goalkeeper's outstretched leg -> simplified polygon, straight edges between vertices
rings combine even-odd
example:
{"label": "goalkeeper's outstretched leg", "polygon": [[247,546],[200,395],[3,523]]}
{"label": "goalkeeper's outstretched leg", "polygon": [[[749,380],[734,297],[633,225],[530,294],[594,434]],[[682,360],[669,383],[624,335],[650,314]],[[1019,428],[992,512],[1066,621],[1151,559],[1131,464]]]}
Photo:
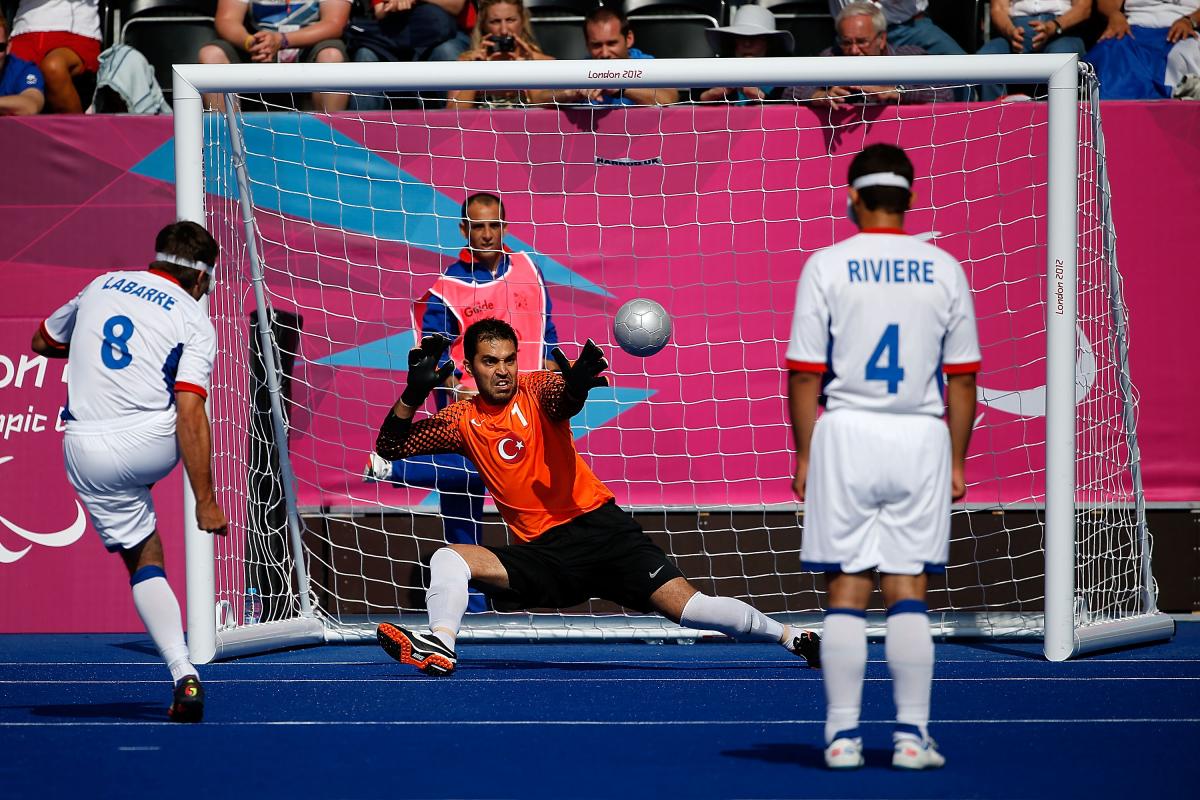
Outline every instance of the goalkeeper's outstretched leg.
{"label": "goalkeeper's outstretched leg", "polygon": [[[449,676],[457,667],[456,641],[467,604],[468,585],[473,583],[505,610],[574,605],[596,595],[638,611],[654,610],[676,623],[701,630],[714,630],[741,641],[772,642],[805,659],[809,667],[819,667],[820,636],[779,622],[737,599],[705,595],[694,588],[638,527],[630,539],[632,547],[621,548],[621,536],[606,537],[605,550],[612,554],[608,563],[595,568],[596,585],[575,581],[563,573],[575,573],[570,553],[577,553],[580,564],[595,547],[595,539],[567,529],[547,543],[493,548],[465,545],[440,548],[430,561],[431,578],[427,596],[429,631],[417,631],[383,622],[376,631],[379,643],[392,658],[432,676]],[[627,535],[637,523],[612,503],[596,512],[584,515],[585,524],[612,518],[628,517]],[[651,591],[647,587],[662,577],[667,581]],[[637,560],[642,564],[626,568]]]}

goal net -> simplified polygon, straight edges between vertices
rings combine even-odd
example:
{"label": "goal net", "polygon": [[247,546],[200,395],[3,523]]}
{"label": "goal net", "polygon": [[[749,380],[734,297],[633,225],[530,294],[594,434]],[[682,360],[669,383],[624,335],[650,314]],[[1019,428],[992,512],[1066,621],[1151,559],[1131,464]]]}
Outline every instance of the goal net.
{"label": "goal net", "polygon": [[[380,620],[423,621],[428,558],[448,537],[501,545],[511,538],[473,477],[453,460],[404,464],[363,478],[379,423],[404,387],[418,301],[465,246],[459,204],[473,192],[494,192],[504,199],[507,248],[529,256],[544,279],[558,338],[569,357],[590,337],[609,354],[611,388],[594,391],[572,428],[582,456],[700,590],[743,598],[765,612],[819,626],[823,579],[800,569],[803,510],[791,493],[793,457],[782,367],[797,279],[809,254],[855,232],[845,215],[847,166],[866,143],[889,142],[904,147],[916,166],[916,202],[905,227],[958,257],[973,288],[983,354],[978,417],[967,465],[968,501],[954,508],[950,564],[930,581],[931,620],[943,635],[1044,636],[1049,658],[1169,634],[1171,621],[1157,613],[1138,464],[1135,394],[1126,368],[1128,343],[1094,79],[1078,81],[1073,57],[758,59],[638,62],[641,85],[961,84],[993,79],[1050,82],[1050,102],[855,106],[834,112],[791,103],[443,109],[401,99],[396,110],[325,115],[297,110],[312,90],[348,87],[355,98],[387,89],[406,97],[463,86],[596,86],[585,61],[450,65],[435,80],[403,65],[176,67],[176,150],[181,216],[204,220],[223,248],[210,304],[220,344],[210,404],[219,497],[231,521],[229,537],[216,539],[188,530],[188,621],[193,655],[201,661],[297,643],[370,638]],[[462,638],[600,637],[655,640],[703,635],[597,601],[579,609],[468,613]],[[611,322],[617,307],[636,296],[657,300],[672,318],[672,342],[653,358],[635,359],[614,346]],[[229,112],[200,112],[199,92],[227,93]],[[244,601],[251,588],[264,599],[261,617]]]}

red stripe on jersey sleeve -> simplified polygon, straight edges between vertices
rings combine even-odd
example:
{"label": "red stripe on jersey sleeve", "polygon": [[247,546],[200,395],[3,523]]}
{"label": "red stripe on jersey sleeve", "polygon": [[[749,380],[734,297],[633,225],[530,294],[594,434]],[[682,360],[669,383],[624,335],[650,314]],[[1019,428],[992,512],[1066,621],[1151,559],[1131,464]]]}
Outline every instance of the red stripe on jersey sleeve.
{"label": "red stripe on jersey sleeve", "polygon": [[944,373],[949,375],[978,373],[981,366],[981,362],[978,361],[961,364],[944,364],[943,369]]}
{"label": "red stripe on jersey sleeve", "polygon": [[823,373],[827,371],[827,365],[823,362],[806,362],[787,359],[786,364],[787,369],[791,371],[804,372]]}
{"label": "red stripe on jersey sleeve", "polygon": [[43,339],[50,348],[57,350],[63,350],[67,349],[67,345],[56,340],[49,334],[44,321],[39,325],[39,331]]}
{"label": "red stripe on jersey sleeve", "polygon": [[194,384],[183,382],[175,382],[175,392],[189,392],[197,394],[203,398],[207,399],[207,391],[202,387]]}

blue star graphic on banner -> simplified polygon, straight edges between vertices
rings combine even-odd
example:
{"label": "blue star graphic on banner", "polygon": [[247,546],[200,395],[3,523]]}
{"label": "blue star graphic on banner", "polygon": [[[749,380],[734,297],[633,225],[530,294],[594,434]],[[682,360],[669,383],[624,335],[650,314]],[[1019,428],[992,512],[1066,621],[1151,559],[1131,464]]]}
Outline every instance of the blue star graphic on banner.
{"label": "blue star graphic on banner", "polygon": [[[461,250],[460,203],[310,114],[243,114],[247,122],[243,130],[252,197],[256,207],[383,240],[402,241],[415,248],[450,256]],[[550,257],[540,254],[517,237],[509,237],[512,249],[528,252],[548,282],[606,298],[613,295]],[[164,143],[129,170],[136,174],[169,183],[174,183],[174,139]],[[230,161],[206,167],[206,192],[221,197],[236,197],[236,185]],[[223,116],[207,115],[206,141],[223,138],[222,152],[230,152]],[[255,181],[255,175],[270,175],[271,182]]]}

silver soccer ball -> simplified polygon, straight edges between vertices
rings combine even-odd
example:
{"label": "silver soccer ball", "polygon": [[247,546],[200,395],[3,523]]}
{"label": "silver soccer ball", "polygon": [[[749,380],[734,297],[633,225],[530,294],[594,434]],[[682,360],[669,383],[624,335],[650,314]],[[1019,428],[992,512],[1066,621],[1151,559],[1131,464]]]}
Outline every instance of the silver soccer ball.
{"label": "silver soccer ball", "polygon": [[638,298],[626,302],[618,311],[613,322],[613,333],[616,343],[626,352],[637,357],[647,357],[653,355],[663,349],[669,341],[672,327],[670,318],[660,303],[644,298]]}

